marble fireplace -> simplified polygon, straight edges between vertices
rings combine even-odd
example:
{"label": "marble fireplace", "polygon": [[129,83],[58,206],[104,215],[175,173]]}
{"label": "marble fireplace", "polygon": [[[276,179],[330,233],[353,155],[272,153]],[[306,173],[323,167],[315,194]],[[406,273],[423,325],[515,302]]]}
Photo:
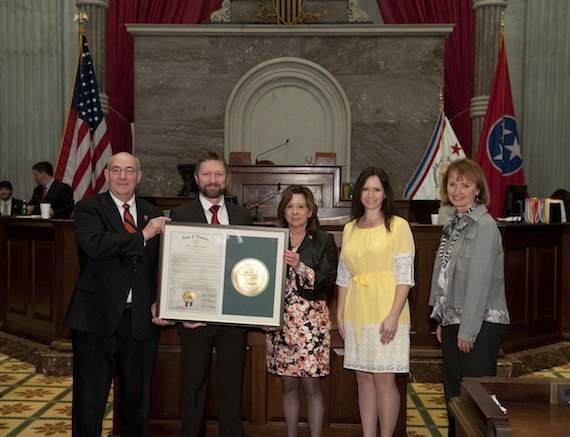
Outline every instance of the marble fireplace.
{"label": "marble fireplace", "polygon": [[[438,113],[439,94],[443,83],[444,40],[453,28],[447,25],[390,26],[365,23],[354,10],[355,2],[315,2],[314,11],[326,3],[332,8],[328,16],[313,24],[285,25],[255,23],[252,1],[231,2],[233,9],[217,22],[192,26],[174,25],[126,25],[135,42],[135,153],[140,159],[144,174],[138,193],[145,196],[175,196],[183,183],[176,170],[178,164],[194,162],[205,150],[213,150],[228,156],[231,151],[249,151],[253,160],[263,152],[287,142],[285,146],[262,156],[280,165],[304,165],[305,157],[320,152],[335,152],[345,182],[352,181],[365,166],[374,165],[384,167],[392,179],[397,199],[418,165],[432,133]],[[339,4],[344,4],[344,17],[340,12]],[[245,9],[235,9],[236,3]]]}

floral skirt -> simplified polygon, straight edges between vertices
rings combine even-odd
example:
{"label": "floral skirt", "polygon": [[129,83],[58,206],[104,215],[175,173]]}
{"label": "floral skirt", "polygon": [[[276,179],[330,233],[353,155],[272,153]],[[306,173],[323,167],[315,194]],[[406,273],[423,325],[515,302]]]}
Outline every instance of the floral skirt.
{"label": "floral skirt", "polygon": [[329,311],[326,301],[308,301],[292,292],[287,292],[285,300],[285,306],[284,325],[282,330],[267,332],[266,341],[267,350],[266,357],[267,372],[281,376],[304,377],[317,377],[329,375],[330,349],[330,337],[331,325]]}

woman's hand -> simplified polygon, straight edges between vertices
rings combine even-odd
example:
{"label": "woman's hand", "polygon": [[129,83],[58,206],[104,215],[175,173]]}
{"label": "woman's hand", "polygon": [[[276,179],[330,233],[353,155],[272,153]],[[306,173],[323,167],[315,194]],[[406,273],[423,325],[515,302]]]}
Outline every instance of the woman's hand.
{"label": "woman's hand", "polygon": [[436,337],[439,343],[441,344],[442,342],[442,327],[439,323],[436,329]]}
{"label": "woman's hand", "polygon": [[391,342],[395,337],[398,327],[398,318],[394,316],[388,315],[381,324],[379,331],[380,336],[380,340],[382,344],[387,344]]}
{"label": "woman's hand", "polygon": [[458,338],[457,345],[458,349],[461,351],[465,353],[469,353],[473,348],[475,343],[464,340]]}
{"label": "woman's hand", "polygon": [[283,257],[286,264],[290,265],[293,269],[295,271],[299,270],[301,261],[300,260],[300,254],[299,254],[292,250],[286,250],[284,251],[284,255]]}
{"label": "woman's hand", "polygon": [[182,325],[186,328],[191,329],[195,329],[199,327],[206,326],[206,323],[202,323],[198,322],[194,323],[190,322],[182,322]]}

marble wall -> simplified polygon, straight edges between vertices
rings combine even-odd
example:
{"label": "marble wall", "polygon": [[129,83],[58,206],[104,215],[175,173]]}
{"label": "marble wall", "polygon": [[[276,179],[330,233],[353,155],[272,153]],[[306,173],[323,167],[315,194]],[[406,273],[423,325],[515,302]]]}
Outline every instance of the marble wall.
{"label": "marble wall", "polygon": [[283,57],[301,58],[318,64],[337,80],[349,100],[351,113],[350,140],[350,174],[344,174],[344,180],[355,180],[359,172],[369,164],[384,167],[391,177],[397,198],[401,198],[405,186],[416,169],[428,144],[437,118],[440,87],[443,83],[444,65],[444,40],[452,28],[447,26],[306,25],[286,27],[269,25],[212,25],[193,26],[129,25],[128,29],[135,41],[135,152],[141,161],[143,175],[138,194],[150,196],[175,196],[183,183],[175,168],[180,163],[192,163],[205,149],[225,153],[230,149],[225,134],[225,111],[230,95],[243,76],[258,64],[271,59]]}

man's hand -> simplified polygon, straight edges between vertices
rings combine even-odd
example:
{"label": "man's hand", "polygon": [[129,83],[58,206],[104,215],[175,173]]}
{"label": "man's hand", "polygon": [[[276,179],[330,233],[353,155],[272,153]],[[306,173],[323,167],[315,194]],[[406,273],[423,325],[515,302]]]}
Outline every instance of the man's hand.
{"label": "man's hand", "polygon": [[174,325],[174,322],[167,321],[157,317],[157,306],[156,302],[151,305],[151,307],[152,323],[157,325],[160,326],[165,326]]}
{"label": "man's hand", "polygon": [[171,221],[171,219],[166,217],[160,216],[161,217],[156,217],[152,219],[147,223],[142,232],[143,233],[144,241],[146,242],[153,238],[157,235],[163,233],[165,228],[165,223]]}

